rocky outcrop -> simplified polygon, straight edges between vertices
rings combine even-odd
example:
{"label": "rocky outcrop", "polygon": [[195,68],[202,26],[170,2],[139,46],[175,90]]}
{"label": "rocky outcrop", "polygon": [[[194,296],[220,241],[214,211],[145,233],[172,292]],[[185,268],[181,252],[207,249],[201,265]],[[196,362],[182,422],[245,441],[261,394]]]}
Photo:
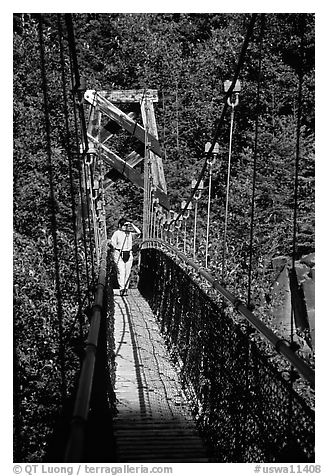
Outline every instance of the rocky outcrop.
{"label": "rocky outcrop", "polygon": [[302,257],[299,261],[295,262],[295,273],[292,269],[292,264],[291,259],[285,256],[278,256],[271,261],[277,277],[273,287],[272,303],[273,307],[273,322],[275,326],[281,330],[282,334],[288,336],[291,329],[291,303],[293,303],[294,313],[294,318],[293,325],[303,335],[308,346],[314,348],[315,340],[315,254],[312,253]]}

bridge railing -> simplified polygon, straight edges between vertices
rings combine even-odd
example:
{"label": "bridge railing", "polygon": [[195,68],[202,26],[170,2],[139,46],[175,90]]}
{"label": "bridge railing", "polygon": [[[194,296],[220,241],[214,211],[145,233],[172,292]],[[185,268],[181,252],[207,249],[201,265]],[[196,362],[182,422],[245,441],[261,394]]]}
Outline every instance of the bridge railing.
{"label": "bridge railing", "polygon": [[[110,269],[112,264],[108,255],[106,246],[104,246],[101,253],[99,272],[94,301],[91,311],[90,325],[85,347],[85,353],[80,373],[75,402],[70,428],[70,432],[66,449],[65,462],[96,461],[97,455],[102,458],[105,452],[110,459],[112,450],[111,443],[112,438],[111,431],[111,411],[114,400],[113,382],[114,368],[114,311],[113,290],[110,283]],[[105,443],[107,448],[102,448]]]}
{"label": "bridge railing", "polygon": [[[175,354],[181,370],[181,378],[190,397],[201,428],[213,451],[213,457],[220,462],[280,462],[291,461],[306,462],[314,460],[314,411],[293,388],[293,379],[286,380],[268,356],[250,337],[252,326],[243,328],[191,278],[187,265],[196,270],[197,266],[180,253],[181,263],[177,264],[177,255],[166,244],[156,241],[145,243],[141,253],[139,289],[148,301],[157,317],[171,349]],[[200,274],[241,312],[257,330],[267,332],[257,321],[256,317],[226,290],[220,288],[219,283],[203,269],[197,269]],[[275,336],[272,343],[279,353],[287,345]],[[303,362],[299,370],[313,380],[313,373]],[[296,365],[300,359],[290,348],[287,353],[293,352]],[[272,337],[269,333],[265,338]]]}

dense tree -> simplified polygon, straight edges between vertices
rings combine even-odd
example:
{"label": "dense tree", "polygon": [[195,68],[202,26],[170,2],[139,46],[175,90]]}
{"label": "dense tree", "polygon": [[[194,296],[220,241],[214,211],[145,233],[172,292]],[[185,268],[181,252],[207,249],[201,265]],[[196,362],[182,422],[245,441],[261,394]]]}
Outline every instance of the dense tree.
{"label": "dense tree", "polygon": [[[72,194],[77,206],[79,199],[79,165],[74,154],[71,169],[69,165],[69,141],[73,142],[74,128],[66,130],[57,14],[43,15],[43,31],[48,89],[48,109],[51,125],[51,150],[55,200],[49,198],[49,164],[44,126],[44,112],[37,15],[17,13],[14,17],[14,219],[15,329],[17,410],[27,443],[20,447],[21,460],[38,461],[44,457],[44,446],[40,443],[50,431],[55,412],[60,400],[60,374],[57,337],[59,332],[54,267],[54,249],[50,211],[55,210],[57,221],[58,252],[65,335],[67,335],[78,306],[74,241]],[[297,253],[301,255],[314,250],[314,17],[310,14],[267,14],[261,31],[261,17],[258,17],[240,77],[242,88],[239,105],[236,109],[233,139],[227,258],[227,282],[233,291],[245,295],[247,280],[256,114],[259,114],[257,168],[255,194],[254,252],[254,300],[257,305],[272,286],[271,259],[280,254],[291,256],[296,141],[297,137],[298,84],[302,78],[302,117],[300,135],[300,154]],[[73,14],[80,73],[89,89],[102,90],[140,88],[153,88],[159,90],[159,101],[155,110],[161,144],[164,149],[164,167],[172,208],[180,210],[180,201],[189,197],[191,180],[197,176],[203,164],[205,142],[211,141],[222,110],[224,95],[222,83],[233,76],[250,18],[248,14],[95,14]],[[214,272],[220,273],[228,157],[229,113],[220,131],[218,157],[214,167],[210,242],[211,246],[210,268]],[[142,219],[142,193],[120,177],[109,190],[106,198],[108,232],[112,232],[118,217],[124,214],[140,223]],[[124,156],[134,145],[125,133],[119,133],[110,144]],[[81,240],[78,244],[79,260],[78,267],[83,285],[86,290],[85,251]],[[199,243],[204,235],[206,211],[206,192],[200,203]],[[72,373],[78,366],[78,359],[70,346],[66,348],[66,367]],[[66,90],[70,89],[69,57],[65,53]],[[69,123],[73,123],[72,101],[69,94]],[[262,71],[259,77],[258,64],[262,41]],[[256,102],[257,86],[260,79],[260,103]],[[51,405],[44,405],[45,399],[50,399]]]}

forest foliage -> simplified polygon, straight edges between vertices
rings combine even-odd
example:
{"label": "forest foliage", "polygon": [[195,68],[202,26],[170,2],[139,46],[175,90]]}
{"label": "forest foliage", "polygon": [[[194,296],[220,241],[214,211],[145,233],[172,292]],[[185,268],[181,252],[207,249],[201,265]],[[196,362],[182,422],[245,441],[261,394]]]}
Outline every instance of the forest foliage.
{"label": "forest foliage", "polygon": [[[65,122],[62,68],[57,14],[43,15],[43,38],[45,49],[48,92],[48,112],[51,123],[51,169],[54,187],[54,200],[50,198],[49,181],[50,167],[46,141],[38,17],[32,14],[15,14],[14,19],[14,111],[14,299],[16,460],[39,461],[45,457],[47,443],[61,398],[59,351],[58,345],[59,321],[54,264],[58,259],[65,348],[65,367],[72,373],[79,367],[79,339],[77,331],[71,332],[72,321],[78,315],[84,328],[88,318],[81,318],[80,299],[88,303],[85,252],[82,241],[78,241],[78,270],[83,291],[79,297],[77,289],[72,201],[78,204],[78,158],[74,156],[71,167],[68,158],[68,133]],[[242,87],[239,104],[236,108],[233,138],[227,249],[227,283],[235,294],[246,295],[248,266],[255,138],[258,145],[255,197],[253,268],[253,298],[255,305],[264,305],[273,281],[272,258],[282,255],[291,256],[293,245],[294,191],[298,109],[301,105],[299,180],[297,223],[297,257],[314,251],[314,16],[310,14],[265,14],[263,23],[259,14],[240,76]],[[232,79],[251,16],[247,14],[194,14],[188,13],[156,14],[73,14],[80,75],[85,79],[87,89],[104,90],[157,88],[160,97],[155,109],[168,192],[173,209],[180,211],[180,202],[190,195],[192,178],[197,178],[203,164],[205,143],[212,140],[224,101],[223,80]],[[214,166],[210,242],[210,270],[219,273],[222,249],[230,119],[228,113],[218,139],[219,153]],[[119,217],[124,215],[142,225],[142,193],[121,177],[109,191],[106,200],[108,234],[112,233]],[[205,232],[207,202],[206,189],[200,202],[199,242],[202,246]],[[125,137],[117,135],[110,146],[119,153],[132,147]],[[54,242],[51,218],[53,211],[56,217],[57,256],[54,256]],[[66,89],[70,95],[69,57],[65,55]],[[300,78],[302,82],[302,103],[298,96]],[[72,123],[73,111],[69,110],[67,119]],[[257,138],[255,132],[257,114],[259,118]],[[68,383],[67,393],[71,393],[73,384]],[[258,84],[260,88],[259,104],[257,100]],[[200,246],[200,260],[205,247]]]}

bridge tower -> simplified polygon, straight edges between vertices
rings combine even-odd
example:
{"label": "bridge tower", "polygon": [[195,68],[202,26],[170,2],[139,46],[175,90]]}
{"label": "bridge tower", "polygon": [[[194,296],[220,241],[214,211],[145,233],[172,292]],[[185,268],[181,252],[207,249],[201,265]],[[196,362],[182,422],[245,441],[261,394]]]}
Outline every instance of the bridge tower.
{"label": "bridge tower", "polygon": [[[101,156],[107,169],[104,182],[105,191],[114,182],[109,177],[108,172],[113,170],[130,181],[139,188],[144,189],[143,222],[143,239],[148,238],[150,226],[149,220],[151,207],[154,201],[167,210],[170,208],[162,160],[162,152],[159,144],[157,128],[154,110],[154,103],[158,101],[158,91],[151,89],[142,90],[127,90],[103,91],[87,90],[84,95],[84,99],[90,104],[90,111],[87,132],[89,147],[95,147]],[[111,149],[108,143],[109,139],[121,129],[122,128],[139,141],[140,145],[123,158]],[[137,123],[135,112],[124,113],[117,105],[139,103],[141,112],[142,124]],[[135,169],[136,165],[144,160],[144,171],[143,175]]]}

